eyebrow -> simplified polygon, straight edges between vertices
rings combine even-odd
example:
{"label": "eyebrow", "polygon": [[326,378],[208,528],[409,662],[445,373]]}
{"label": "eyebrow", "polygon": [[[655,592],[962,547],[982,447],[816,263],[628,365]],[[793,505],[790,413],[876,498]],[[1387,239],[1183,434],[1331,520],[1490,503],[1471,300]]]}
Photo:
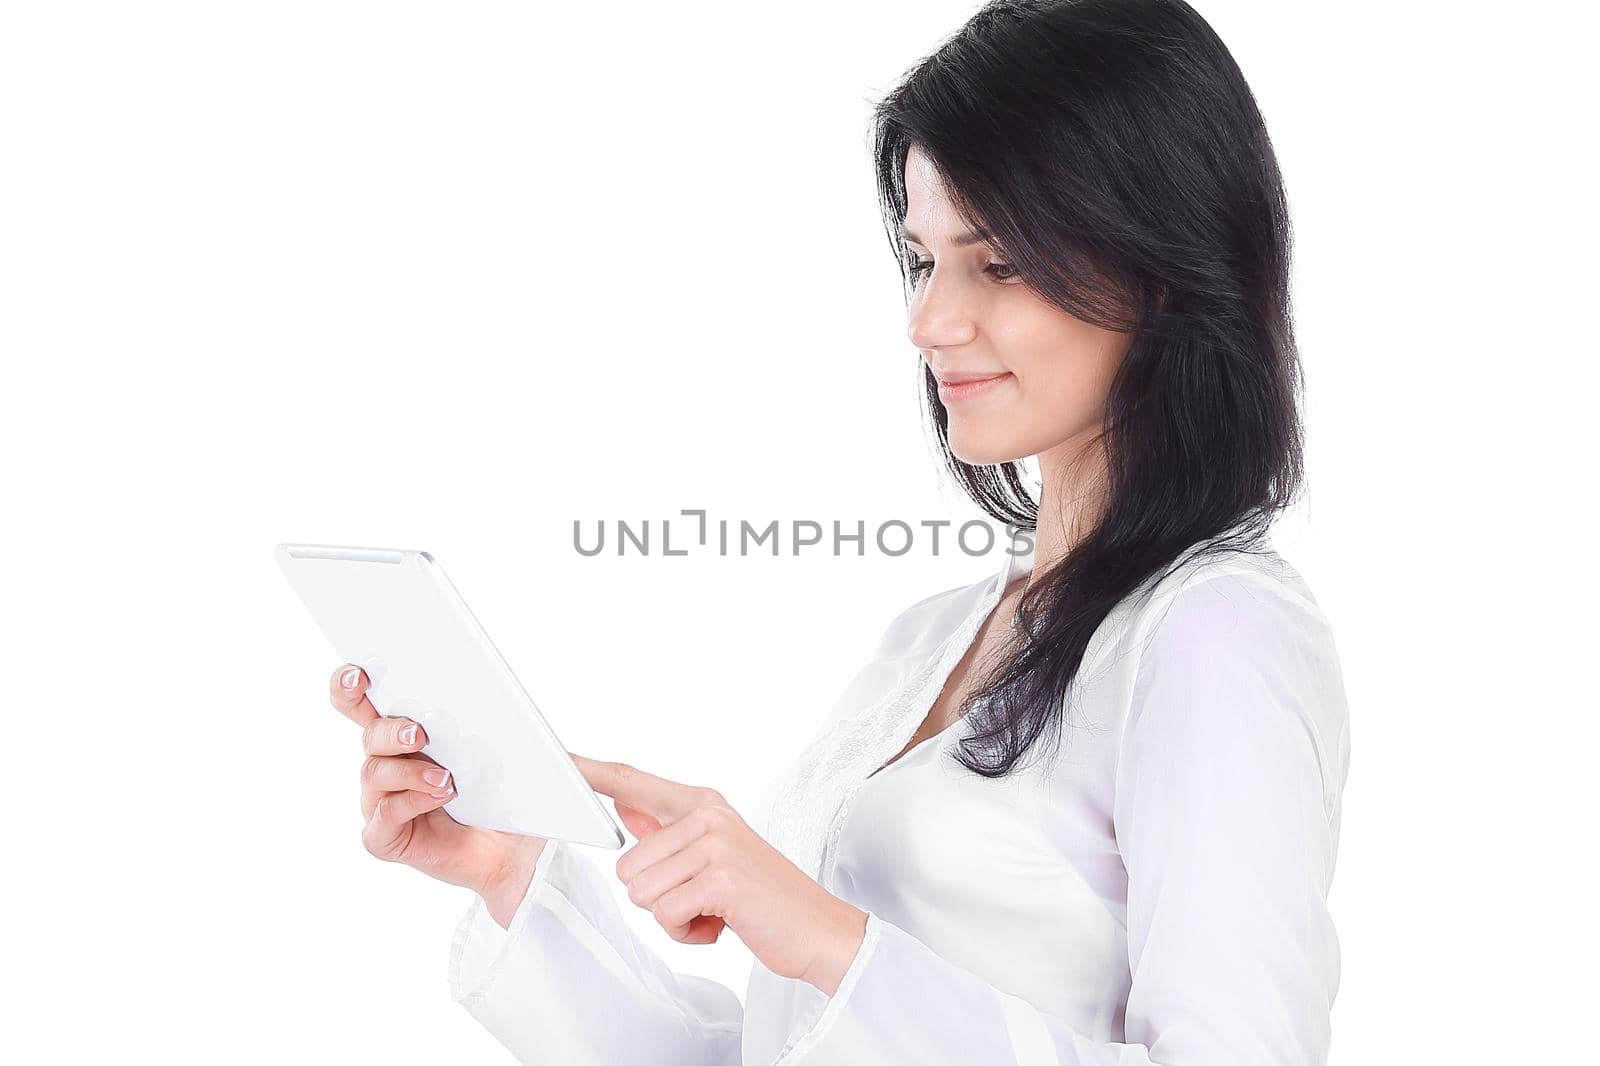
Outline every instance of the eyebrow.
{"label": "eyebrow", "polygon": [[[964,247],[987,241],[990,237],[984,232],[980,230],[966,232],[955,237],[953,242],[958,246]],[[902,222],[898,231],[902,238],[926,246],[926,242],[905,228]]]}

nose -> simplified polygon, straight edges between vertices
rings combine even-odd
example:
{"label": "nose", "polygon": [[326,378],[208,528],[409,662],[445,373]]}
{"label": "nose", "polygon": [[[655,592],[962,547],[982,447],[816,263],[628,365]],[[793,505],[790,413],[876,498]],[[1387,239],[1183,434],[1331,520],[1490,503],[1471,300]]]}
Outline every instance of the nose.
{"label": "nose", "polygon": [[907,331],[908,338],[915,347],[924,351],[944,347],[953,347],[969,343],[976,337],[976,322],[971,310],[966,304],[959,286],[945,283],[929,274],[917,294],[909,316]]}

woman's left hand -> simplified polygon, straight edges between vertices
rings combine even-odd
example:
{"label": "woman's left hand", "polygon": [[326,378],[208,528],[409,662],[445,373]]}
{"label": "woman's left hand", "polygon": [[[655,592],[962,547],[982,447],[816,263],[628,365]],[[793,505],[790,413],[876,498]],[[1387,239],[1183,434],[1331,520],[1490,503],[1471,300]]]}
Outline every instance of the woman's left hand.
{"label": "woman's left hand", "polygon": [[808,982],[831,997],[854,958],[865,934],[866,912],[829,893],[753,830],[717,791],[663,779],[623,763],[598,761],[572,754],[575,763],[597,792],[612,797],[621,820],[640,841],[621,856],[615,868],[633,903],[648,910],[675,940],[687,943],[714,943],[726,923],[771,973]]}

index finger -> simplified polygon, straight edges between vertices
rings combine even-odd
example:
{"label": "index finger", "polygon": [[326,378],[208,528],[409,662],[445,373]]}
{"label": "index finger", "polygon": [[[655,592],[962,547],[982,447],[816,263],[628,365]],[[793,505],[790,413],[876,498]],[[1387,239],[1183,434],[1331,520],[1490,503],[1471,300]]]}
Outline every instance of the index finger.
{"label": "index finger", "polygon": [[330,700],[336,709],[363,727],[380,716],[366,695],[370,680],[360,667],[347,663],[335,671],[330,680]]}
{"label": "index finger", "polygon": [[595,760],[567,752],[595,791],[652,816],[663,826],[673,823],[704,803],[702,790],[648,773],[625,763]]}

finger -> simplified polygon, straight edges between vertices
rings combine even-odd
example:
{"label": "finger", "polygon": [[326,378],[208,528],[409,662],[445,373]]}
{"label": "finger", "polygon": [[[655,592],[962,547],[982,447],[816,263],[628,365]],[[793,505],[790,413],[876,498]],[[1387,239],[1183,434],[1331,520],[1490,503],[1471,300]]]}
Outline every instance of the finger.
{"label": "finger", "polygon": [[336,670],[330,679],[330,700],[335,708],[358,724],[364,726],[379,715],[366,695],[370,680],[360,667],[346,663]]}
{"label": "finger", "polygon": [[631,883],[646,869],[687,848],[710,830],[704,818],[686,817],[651,834],[627,850],[616,863],[616,875],[625,883]]}
{"label": "finger", "polygon": [[716,942],[725,927],[725,920],[718,916],[702,915],[690,920],[687,934],[679,938],[681,943],[705,945]]}
{"label": "finger", "polygon": [[669,891],[689,881],[705,869],[710,860],[706,848],[691,846],[666,857],[643,869],[628,881],[628,897],[636,905],[646,909],[653,909],[660,898]]}
{"label": "finger", "polygon": [[625,826],[636,838],[641,840],[662,828],[661,823],[655,819],[644,813],[619,802],[615,802],[614,805],[620,818]]}
{"label": "finger", "polygon": [[412,790],[431,795],[440,795],[453,788],[455,783],[448,770],[430,761],[402,756],[369,756],[363,763],[360,776],[363,812],[369,815],[378,798],[385,793]]}
{"label": "finger", "polygon": [[389,756],[420,751],[429,740],[419,723],[404,717],[379,717],[367,721],[363,734],[363,751],[369,755]]}
{"label": "finger", "polygon": [[434,797],[411,792],[387,793],[369,813],[361,835],[364,847],[373,855],[388,862],[398,859],[408,841],[412,822],[418,817],[445,804],[451,797]]}
{"label": "finger", "polygon": [[368,820],[382,825],[397,828],[426,812],[442,806],[455,796],[453,790],[446,790],[444,795],[434,795],[411,791],[403,791],[384,794],[374,808]]}
{"label": "finger", "polygon": [[653,775],[624,763],[594,760],[570,753],[575,764],[594,790],[652,817],[664,826],[676,821],[692,810],[707,803],[708,791]]}
{"label": "finger", "polygon": [[654,917],[673,939],[681,941],[694,930],[694,923],[697,918],[714,914],[722,905],[712,884],[716,878],[694,877],[665,893],[655,901],[652,910]]}

